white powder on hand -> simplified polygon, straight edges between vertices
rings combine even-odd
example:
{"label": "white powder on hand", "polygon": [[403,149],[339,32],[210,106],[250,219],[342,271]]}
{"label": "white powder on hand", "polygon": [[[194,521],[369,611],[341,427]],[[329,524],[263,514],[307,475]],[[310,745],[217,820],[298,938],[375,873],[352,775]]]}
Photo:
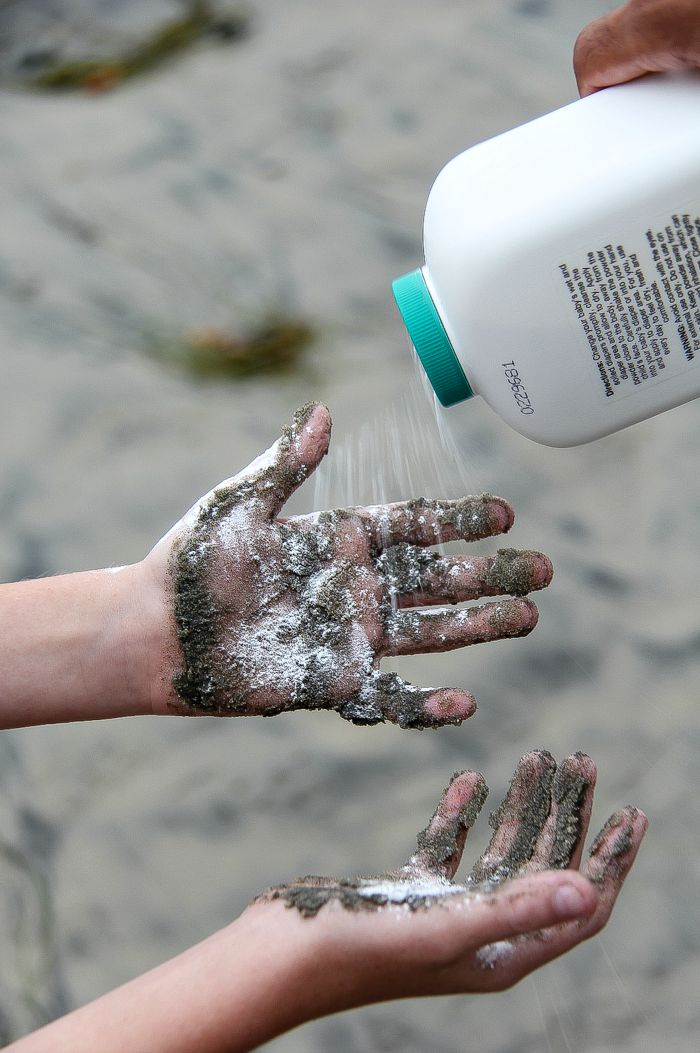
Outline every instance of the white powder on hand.
{"label": "white powder on hand", "polygon": [[465,886],[457,885],[438,876],[426,876],[407,880],[394,880],[388,879],[368,880],[359,884],[357,890],[359,895],[368,898],[381,898],[393,903],[404,903],[411,899],[421,898],[432,899],[447,897],[459,894],[467,894],[470,890]]}
{"label": "white powder on hand", "polygon": [[514,946],[512,942],[508,940],[503,940],[485,945],[478,950],[476,956],[478,963],[482,968],[491,970],[508,959],[514,953]]}

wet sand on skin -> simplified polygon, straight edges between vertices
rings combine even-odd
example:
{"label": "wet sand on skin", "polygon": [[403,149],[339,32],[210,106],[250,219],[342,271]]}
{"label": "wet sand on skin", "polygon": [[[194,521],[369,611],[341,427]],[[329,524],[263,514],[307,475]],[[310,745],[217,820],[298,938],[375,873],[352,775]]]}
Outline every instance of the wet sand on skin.
{"label": "wet sand on skin", "polygon": [[[578,28],[607,4],[511,0],[424,3],[394,0],[334,9],[318,0],[256,4],[256,31],[235,50],[206,45],[151,78],[97,99],[3,93],[0,274],[3,372],[0,453],[0,572],[4,580],[134,561],[205,491],[259,453],[298,404],[321,397],[333,410],[335,449],[358,423],[390,404],[409,369],[405,341],[389,298],[390,280],[420,263],[420,223],[428,187],[444,160],[473,142],[574,98],[569,53]],[[546,551],[556,565],[554,586],[537,597],[541,620],[531,638],[386,664],[421,684],[460,685],[478,696],[480,711],[465,726],[434,733],[355,728],[331,714],[295,714],[270,720],[148,719],[23,730],[0,737],[0,933],[0,1028],[8,1037],[120,983],[227,923],[257,891],[302,873],[377,873],[405,859],[452,770],[471,766],[485,772],[496,805],[521,752],[544,745],[559,759],[578,748],[592,755],[599,768],[594,829],[619,805],[636,803],[650,815],[650,833],[613,920],[604,936],[497,999],[454,999],[384,1005],[316,1023],[268,1045],[276,1053],[377,1050],[502,1053],[574,1048],[580,1053],[647,1053],[663,1041],[666,1053],[688,1053],[698,1031],[698,774],[698,556],[700,500],[694,442],[700,410],[692,405],[578,451],[550,451],[525,442],[476,402],[465,411],[465,473],[470,490],[497,492],[513,502],[518,518],[507,544]],[[239,385],[196,384],[165,371],[142,354],[144,336],[233,322],[271,304],[287,306],[317,321],[323,334],[311,354],[312,376]],[[371,480],[327,478],[326,493],[355,500],[379,500]],[[483,818],[466,853],[473,861],[489,835]],[[312,506],[312,483],[293,508]]]}

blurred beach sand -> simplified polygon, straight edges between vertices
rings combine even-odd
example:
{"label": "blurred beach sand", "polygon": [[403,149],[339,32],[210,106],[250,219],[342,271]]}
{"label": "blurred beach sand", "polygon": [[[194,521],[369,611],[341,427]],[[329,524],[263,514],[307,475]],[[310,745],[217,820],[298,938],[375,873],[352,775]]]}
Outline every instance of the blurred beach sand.
{"label": "blurred beach sand", "polygon": [[[97,3],[62,0],[53,25],[41,4],[0,3],[0,295],[1,311],[0,574],[6,580],[137,561],[196,498],[268,446],[295,407],[313,397],[328,402],[334,417],[334,449],[351,448],[357,427],[396,405],[413,367],[390,295],[390,279],[421,263],[421,216],[432,179],[447,159],[471,144],[576,98],[569,57],[578,29],[611,6],[596,0],[385,0],[349,5],[312,0],[252,2],[250,34],[238,43],[203,40],[176,60],[107,94],[36,94],[22,89],[18,72],[42,61],[41,47],[59,57],[144,31],[179,8],[174,4]],[[558,451],[535,446],[514,434],[478,401],[463,408],[463,476],[475,492],[490,490],[511,500],[519,517],[508,543],[545,550],[555,562],[555,583],[539,597],[540,623],[531,638],[392,664],[418,683],[466,686],[481,706],[465,726],[429,733],[354,728],[330,713],[296,714],[267,721],[147,718],[6,732],[0,738],[0,1037],[5,1041],[153,966],[230,921],[264,887],[299,874],[377,872],[403,859],[454,769],[482,769],[497,804],[518,757],[531,746],[547,746],[558,758],[582,748],[598,763],[597,827],[619,804],[636,803],[650,815],[650,832],[611,923],[601,937],[500,996],[391,1003],[317,1022],[264,1047],[276,1053],[399,1051],[518,1053],[688,1052],[700,1027],[698,898],[700,871],[698,786],[700,646],[699,596],[700,488],[694,444],[700,406],[692,404],[586,448]],[[271,311],[307,318],[320,334],[300,371],[241,382],[197,381],[148,356],[148,347],[206,327],[238,328]],[[294,510],[309,509],[319,491],[344,502],[377,498],[376,480],[357,477],[349,487],[328,462],[320,490],[310,482],[295,499]],[[487,838],[485,816],[468,852],[471,858]]]}

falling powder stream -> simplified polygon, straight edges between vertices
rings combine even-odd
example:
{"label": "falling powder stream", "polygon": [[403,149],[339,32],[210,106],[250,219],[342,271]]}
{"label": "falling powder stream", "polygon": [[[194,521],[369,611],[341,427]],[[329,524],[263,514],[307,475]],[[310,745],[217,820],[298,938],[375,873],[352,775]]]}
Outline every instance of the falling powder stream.
{"label": "falling powder stream", "polygon": [[419,497],[448,499],[481,492],[486,489],[473,464],[467,466],[464,452],[456,444],[445,410],[440,407],[420,366],[416,361],[405,386],[378,415],[365,421],[332,447],[332,455],[318,469],[315,476],[314,508],[320,510],[342,506],[371,505]]}
{"label": "falling powder stream", "polygon": [[[339,507],[382,504],[420,497],[441,499],[460,498],[468,494],[477,494],[488,489],[476,476],[473,464],[468,472],[464,453],[456,442],[445,411],[438,403],[423,370],[411,348],[412,367],[404,386],[384,408],[381,413],[363,422],[332,447],[332,453],[315,472],[314,508],[319,511]],[[396,598],[392,591],[392,606],[396,607]]]}

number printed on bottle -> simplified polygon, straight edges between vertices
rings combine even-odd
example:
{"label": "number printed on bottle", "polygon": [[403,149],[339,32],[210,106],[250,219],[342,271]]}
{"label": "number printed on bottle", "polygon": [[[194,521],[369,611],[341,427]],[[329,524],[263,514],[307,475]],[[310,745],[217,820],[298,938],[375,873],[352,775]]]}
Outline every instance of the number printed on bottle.
{"label": "number printed on bottle", "polygon": [[504,374],[507,381],[511,388],[513,396],[519,408],[521,414],[528,415],[534,414],[535,410],[525,389],[518,370],[515,365],[514,361],[501,363],[504,370]]}

